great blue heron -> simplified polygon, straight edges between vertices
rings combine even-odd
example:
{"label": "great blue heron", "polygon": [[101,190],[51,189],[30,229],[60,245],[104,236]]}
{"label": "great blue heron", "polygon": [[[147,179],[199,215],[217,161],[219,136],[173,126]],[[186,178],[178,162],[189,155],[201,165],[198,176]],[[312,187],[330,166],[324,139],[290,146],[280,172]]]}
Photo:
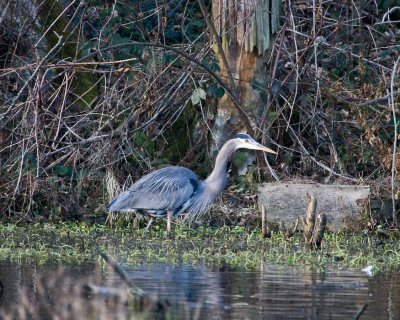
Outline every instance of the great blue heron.
{"label": "great blue heron", "polygon": [[108,212],[118,211],[122,212],[133,211],[142,211],[150,215],[150,220],[146,228],[146,232],[154,219],[160,217],[167,217],[167,233],[170,233],[172,216],[185,213],[191,218],[195,217],[205,211],[214,201],[223,190],[227,183],[227,168],[230,157],[236,150],[241,148],[259,150],[275,154],[276,152],[260,144],[247,134],[241,133],[234,138],[227,141],[223,146],[217,156],[214,169],[205,181],[201,181],[194,172],[184,167],[176,166],[170,166],[152,172],[146,175],[137,181],[127,190],[123,192],[113,199],[107,207]]}

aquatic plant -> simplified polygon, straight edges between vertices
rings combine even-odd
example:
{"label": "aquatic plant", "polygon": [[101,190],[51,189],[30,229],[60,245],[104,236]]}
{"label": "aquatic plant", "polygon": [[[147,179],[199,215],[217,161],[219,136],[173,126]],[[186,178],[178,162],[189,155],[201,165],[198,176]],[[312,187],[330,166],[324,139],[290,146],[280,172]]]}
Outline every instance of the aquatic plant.
{"label": "aquatic plant", "polygon": [[131,264],[146,262],[158,262],[218,265],[226,265],[251,269],[257,268],[262,263],[303,266],[309,268],[322,268],[344,267],[361,268],[371,266],[375,271],[400,268],[400,245],[397,239],[397,234],[382,236],[366,232],[361,234],[331,233],[327,232],[319,250],[312,250],[305,244],[301,232],[288,239],[282,232],[272,232],[270,238],[264,239],[259,228],[248,230],[243,227],[223,227],[219,228],[203,227],[192,228],[176,225],[173,239],[166,239],[166,233],[162,227],[155,228],[146,235],[141,228],[136,230],[118,227],[111,229],[103,225],[79,223],[50,224],[46,223],[20,227],[13,225],[0,225],[0,259],[20,260],[26,258],[36,258],[39,262],[52,261],[62,263],[78,263],[89,260],[98,261],[98,250],[109,251],[114,257],[123,259]]}

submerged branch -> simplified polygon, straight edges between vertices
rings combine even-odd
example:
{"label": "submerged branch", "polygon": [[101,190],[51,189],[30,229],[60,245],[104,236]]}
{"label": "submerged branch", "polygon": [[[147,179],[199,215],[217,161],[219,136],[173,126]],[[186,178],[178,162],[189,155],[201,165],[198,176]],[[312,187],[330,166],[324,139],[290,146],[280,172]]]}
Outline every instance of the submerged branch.
{"label": "submerged branch", "polygon": [[132,293],[136,295],[143,296],[145,295],[144,291],[135,285],[131,279],[129,279],[128,275],[122,266],[121,266],[110,256],[106,253],[99,250],[100,251],[98,251],[100,255],[114,270],[120,277],[128,286],[132,292]]}

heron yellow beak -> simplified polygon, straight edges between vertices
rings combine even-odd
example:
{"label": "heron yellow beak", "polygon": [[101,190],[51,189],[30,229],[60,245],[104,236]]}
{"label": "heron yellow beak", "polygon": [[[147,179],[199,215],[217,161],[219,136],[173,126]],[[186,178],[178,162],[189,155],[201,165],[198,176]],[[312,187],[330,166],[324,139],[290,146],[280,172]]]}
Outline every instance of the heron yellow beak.
{"label": "heron yellow beak", "polygon": [[262,151],[274,154],[276,154],[278,153],[269,148],[265,147],[261,145],[259,145],[257,149]]}
{"label": "heron yellow beak", "polygon": [[238,142],[238,144],[236,148],[244,148],[249,149],[258,150],[266,152],[273,154],[278,154],[275,151],[262,145],[253,139],[247,139],[247,141],[242,141]]}

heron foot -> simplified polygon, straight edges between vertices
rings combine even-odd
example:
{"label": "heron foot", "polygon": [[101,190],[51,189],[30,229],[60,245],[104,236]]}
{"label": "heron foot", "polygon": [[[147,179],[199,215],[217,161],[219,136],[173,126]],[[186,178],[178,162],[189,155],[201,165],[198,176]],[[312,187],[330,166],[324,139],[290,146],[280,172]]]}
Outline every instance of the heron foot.
{"label": "heron foot", "polygon": [[149,221],[144,231],[144,234],[147,235],[152,224],[155,219],[155,218],[151,216]]}

